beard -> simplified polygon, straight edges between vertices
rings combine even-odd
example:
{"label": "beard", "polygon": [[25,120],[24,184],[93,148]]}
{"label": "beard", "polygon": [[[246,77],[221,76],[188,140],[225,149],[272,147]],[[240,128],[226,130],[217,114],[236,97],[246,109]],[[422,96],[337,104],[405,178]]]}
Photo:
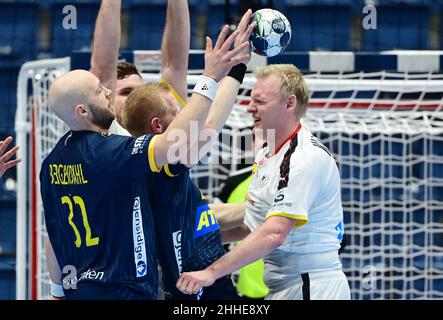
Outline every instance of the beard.
{"label": "beard", "polygon": [[100,108],[92,104],[88,105],[88,106],[92,116],[91,122],[95,125],[99,127],[104,130],[108,130],[115,118],[115,116],[113,112],[108,108]]}

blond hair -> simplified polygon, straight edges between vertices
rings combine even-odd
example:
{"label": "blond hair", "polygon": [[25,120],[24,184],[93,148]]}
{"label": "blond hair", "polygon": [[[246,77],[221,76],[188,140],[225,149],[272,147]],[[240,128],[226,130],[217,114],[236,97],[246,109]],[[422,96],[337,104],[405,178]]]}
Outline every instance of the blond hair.
{"label": "blond hair", "polygon": [[277,75],[280,79],[280,87],[281,93],[284,97],[288,97],[291,95],[295,95],[297,99],[297,107],[300,117],[304,116],[308,107],[309,97],[309,90],[301,72],[298,68],[291,64],[272,64],[257,69],[257,79],[262,79],[267,77],[273,74]]}
{"label": "blond hair", "polygon": [[169,92],[169,89],[167,85],[163,83],[148,83],[134,89],[128,97],[122,111],[122,121],[125,128],[134,136],[140,136],[151,132],[150,124],[153,117],[163,117],[166,113],[167,107],[160,94]]}

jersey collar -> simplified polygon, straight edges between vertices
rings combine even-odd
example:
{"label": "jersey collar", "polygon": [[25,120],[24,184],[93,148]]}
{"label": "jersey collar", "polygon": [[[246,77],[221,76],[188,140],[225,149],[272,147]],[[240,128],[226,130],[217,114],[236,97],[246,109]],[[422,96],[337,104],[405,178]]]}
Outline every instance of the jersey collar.
{"label": "jersey collar", "polygon": [[301,123],[299,123],[299,124],[293,133],[278,147],[275,151],[273,155],[277,154],[287,142],[291,140],[297,135],[301,128]]}

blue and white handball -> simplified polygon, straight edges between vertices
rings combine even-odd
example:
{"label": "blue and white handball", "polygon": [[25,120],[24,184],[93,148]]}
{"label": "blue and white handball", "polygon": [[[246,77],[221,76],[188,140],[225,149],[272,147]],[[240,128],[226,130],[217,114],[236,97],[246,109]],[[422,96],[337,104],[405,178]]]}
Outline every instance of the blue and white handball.
{"label": "blue and white handball", "polygon": [[250,39],[252,50],[255,53],[263,56],[272,57],[282,53],[288,45],[290,41],[292,33],[290,24],[288,20],[280,11],[267,8],[256,11],[253,15],[253,20],[257,22],[257,26],[252,33]]}

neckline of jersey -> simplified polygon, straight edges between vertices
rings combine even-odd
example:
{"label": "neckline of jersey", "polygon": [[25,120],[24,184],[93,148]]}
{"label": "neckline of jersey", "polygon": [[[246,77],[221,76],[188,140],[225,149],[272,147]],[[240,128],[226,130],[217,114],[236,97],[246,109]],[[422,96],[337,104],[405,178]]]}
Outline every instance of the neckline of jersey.
{"label": "neckline of jersey", "polygon": [[269,158],[277,154],[279,154],[278,153],[288,141],[292,140],[298,133],[300,130],[302,126],[301,127],[301,123],[299,123],[297,127],[293,133],[283,142]]}

